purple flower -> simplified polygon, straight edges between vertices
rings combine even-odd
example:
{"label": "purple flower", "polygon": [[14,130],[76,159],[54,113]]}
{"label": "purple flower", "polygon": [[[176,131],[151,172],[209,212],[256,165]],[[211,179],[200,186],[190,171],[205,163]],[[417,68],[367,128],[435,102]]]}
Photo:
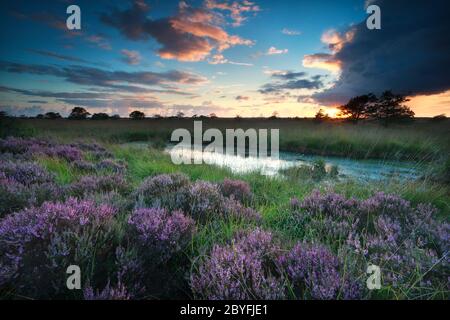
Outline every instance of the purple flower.
{"label": "purple flower", "polygon": [[121,193],[125,193],[129,188],[127,181],[120,175],[109,175],[105,176],[82,176],[79,181],[75,182],[68,186],[68,193],[74,196],[81,197],[91,194],[98,193],[107,193],[112,191],[116,191]]}
{"label": "purple flower", "polygon": [[214,246],[209,256],[201,262],[196,272],[191,275],[191,288],[195,296],[202,299],[221,300],[225,299],[238,300],[261,299],[282,299],[286,297],[286,292],[283,278],[277,277],[273,267],[273,255],[279,250],[276,246],[272,244],[272,235],[257,228],[256,230],[247,234],[241,234],[236,237],[232,244],[224,246]]}
{"label": "purple flower", "polygon": [[234,180],[228,179],[226,178],[220,186],[221,191],[224,196],[228,197],[232,197],[237,200],[241,202],[245,202],[250,200],[253,196],[249,185],[247,182],[239,180]]}
{"label": "purple flower", "polygon": [[158,208],[142,208],[134,211],[129,218],[128,223],[131,228],[131,233],[136,242],[143,250],[143,255],[151,257],[151,263],[156,264],[166,262],[174,255],[182,250],[189,242],[195,229],[194,221],[179,211],[175,211],[171,213],[164,209]]}
{"label": "purple flower", "polygon": [[[95,238],[105,231],[116,213],[114,209],[106,205],[97,205],[89,201],[81,201],[71,198],[64,202],[46,202],[42,206],[28,209],[7,216],[0,221],[0,285],[11,284],[20,294],[30,294],[34,297],[51,296],[64,289],[62,280],[63,274],[63,268],[79,259],[82,261],[84,255],[89,253],[88,247],[82,247],[90,241],[90,246],[95,244]],[[96,237],[90,233],[94,229]],[[74,255],[77,251],[78,258]]]}
{"label": "purple flower", "polygon": [[299,243],[289,252],[280,258],[279,262],[285,269],[290,281],[297,292],[303,298],[308,296],[314,299],[335,299],[340,297],[346,299],[356,299],[361,297],[361,290],[358,290],[358,284],[342,277],[339,271],[340,266],[339,259],[335,256],[325,247],[316,245],[308,245],[303,243]]}

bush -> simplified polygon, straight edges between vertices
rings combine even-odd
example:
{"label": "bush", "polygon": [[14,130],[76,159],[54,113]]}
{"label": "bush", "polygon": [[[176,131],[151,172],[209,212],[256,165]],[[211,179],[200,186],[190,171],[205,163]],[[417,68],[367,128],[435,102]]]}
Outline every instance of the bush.
{"label": "bush", "polygon": [[158,208],[142,208],[134,211],[129,218],[128,223],[130,227],[131,236],[137,245],[142,249],[142,253],[145,259],[149,261],[155,266],[166,262],[186,247],[192,237],[195,227],[194,221],[179,211],[175,211],[171,213],[164,209]]}
{"label": "bush", "polygon": [[183,174],[176,173],[174,174],[164,174],[151,177],[144,180],[135,192],[135,197],[146,206],[151,207],[164,207],[170,210],[177,209],[183,209],[186,201],[186,189],[190,182],[188,177]]}
{"label": "bush", "polygon": [[383,284],[390,287],[408,289],[409,294],[418,294],[426,292],[427,288],[439,288],[448,284],[444,271],[448,266],[448,259],[445,255],[449,248],[449,238],[450,224],[436,220],[436,209],[429,205],[420,204],[415,207],[408,201],[397,196],[380,192],[365,200],[348,199],[335,193],[322,194],[318,191],[315,191],[301,202],[295,199],[291,200],[291,206],[297,223],[301,224],[307,233],[313,233],[314,237],[332,246],[339,244],[347,247],[359,256],[360,261],[382,266]]}
{"label": "bush", "polygon": [[123,176],[119,175],[114,175],[98,176],[93,175],[89,176],[82,176],[78,181],[71,184],[67,187],[67,192],[71,195],[80,198],[90,194],[101,193],[106,193],[114,191],[121,193],[127,193],[130,187],[128,183]]}
{"label": "bush", "polygon": [[40,166],[34,163],[30,162],[18,162],[4,161],[0,163],[0,172],[3,173],[6,178],[13,180],[24,185],[41,184],[54,182],[55,176],[44,169]]}
{"label": "bush", "polygon": [[302,243],[298,243],[293,249],[286,254],[280,257],[279,263],[285,270],[298,299],[309,298],[325,300],[340,298],[347,299],[356,299],[361,298],[362,288],[357,282],[342,277],[340,270],[341,266],[338,258],[334,255],[325,247],[318,245],[309,245]]}
{"label": "bush", "polygon": [[221,191],[224,196],[228,197],[232,197],[237,200],[241,202],[247,202],[252,199],[253,194],[252,193],[249,185],[247,182],[239,180],[232,180],[226,178],[220,186]]}
{"label": "bush", "polygon": [[67,291],[65,284],[65,269],[72,264],[77,264],[85,270],[91,270],[86,266],[103,254],[107,254],[110,250],[108,245],[109,241],[105,241],[105,234],[111,221],[115,214],[115,210],[105,205],[98,206],[89,201],[80,201],[72,198],[63,203],[54,203],[48,202],[39,207],[27,209],[8,216],[0,221],[0,284],[3,288],[10,287],[15,293],[34,298],[54,298]]}
{"label": "bush", "polygon": [[203,299],[218,300],[282,299],[286,297],[284,282],[282,278],[276,276],[276,269],[273,264],[273,260],[278,251],[278,247],[275,246],[272,241],[272,235],[259,229],[257,229],[249,233],[237,235],[231,244],[223,246],[215,245],[209,256],[200,263],[198,270],[191,275],[191,288],[195,297]]}

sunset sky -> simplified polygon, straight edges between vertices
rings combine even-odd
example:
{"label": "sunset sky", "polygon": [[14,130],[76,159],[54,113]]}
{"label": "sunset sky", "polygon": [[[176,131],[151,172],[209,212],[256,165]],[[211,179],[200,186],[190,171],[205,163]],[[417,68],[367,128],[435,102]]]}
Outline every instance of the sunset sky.
{"label": "sunset sky", "polygon": [[[313,116],[321,107],[334,116],[337,105],[347,102],[350,97],[371,92],[376,94],[389,89],[412,97],[409,104],[418,116],[432,116],[443,113],[450,115],[450,25],[448,1],[382,1],[346,0],[312,1],[230,0],[168,1],[159,0],[105,1],[25,1],[0,1],[1,46],[0,57],[0,109],[15,115],[34,115],[52,110],[67,115],[74,106],[82,106],[92,113],[104,112],[126,116],[133,110],[142,110],[148,117],[155,114],[172,115],[180,111],[187,115],[215,113],[220,116],[268,116],[275,112],[282,116]],[[378,4],[381,9],[382,30],[368,30],[365,24],[367,4]],[[81,7],[81,30],[67,30],[66,25],[66,7],[75,3]]]}

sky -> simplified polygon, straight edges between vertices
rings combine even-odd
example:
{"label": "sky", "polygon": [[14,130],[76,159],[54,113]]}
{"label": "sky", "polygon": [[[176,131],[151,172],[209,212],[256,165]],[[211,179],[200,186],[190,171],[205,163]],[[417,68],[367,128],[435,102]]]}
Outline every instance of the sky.
{"label": "sky", "polygon": [[[371,92],[377,94],[389,90],[410,96],[408,104],[418,116],[450,115],[450,19],[446,16],[450,10],[449,1],[327,0],[322,1],[280,0],[208,0],[188,1],[152,0],[101,0],[95,1],[43,0],[39,1],[7,0],[0,3],[0,109],[12,115],[34,115],[51,111],[67,115],[73,107],[82,106],[92,113],[104,112],[126,116],[133,110],[143,111],[147,116],[184,114],[252,117],[276,115],[283,117],[311,117],[321,108],[332,116],[336,115],[338,107],[354,96]],[[77,4],[81,11],[81,30],[68,30],[66,23],[68,5]],[[369,30],[366,25],[368,5],[379,5],[381,12],[381,30]]]}

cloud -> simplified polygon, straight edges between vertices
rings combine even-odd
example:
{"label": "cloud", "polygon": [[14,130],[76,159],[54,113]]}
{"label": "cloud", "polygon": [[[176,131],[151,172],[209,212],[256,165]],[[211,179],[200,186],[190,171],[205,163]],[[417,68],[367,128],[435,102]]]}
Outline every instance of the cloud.
{"label": "cloud", "polygon": [[[142,71],[138,72],[112,71],[91,67],[78,66],[74,65],[65,67],[31,64],[24,64],[4,61],[0,61],[0,71],[4,71],[12,73],[22,73],[53,76],[64,79],[69,82],[81,85],[87,85],[126,90],[127,88],[134,89],[137,88],[129,85],[152,86],[166,86],[172,84],[180,84],[195,85],[203,83],[207,80],[203,77],[193,73],[175,70],[164,72],[150,72]],[[127,83],[127,85],[122,85],[119,83]]]}
{"label": "cloud", "polygon": [[243,66],[253,66],[253,64],[249,63],[239,62],[231,61],[226,58],[221,54],[216,54],[211,57],[213,58],[208,61],[209,64],[229,64]]}
{"label": "cloud", "polygon": [[250,98],[247,96],[246,96],[239,95],[235,97],[236,100],[241,101],[248,101]]}
{"label": "cloud", "polygon": [[271,78],[276,81],[269,83],[263,85],[259,91],[260,93],[265,94],[271,94],[290,93],[285,91],[289,90],[308,89],[319,89],[323,87],[322,76],[318,75],[306,79],[306,73],[302,72],[283,71],[279,71],[272,74]]}
{"label": "cloud", "polygon": [[27,102],[27,103],[38,104],[46,104],[49,102],[42,100],[30,100],[28,101]]}
{"label": "cloud", "polygon": [[296,36],[301,35],[301,32],[296,30],[285,28],[283,28],[281,32],[286,35],[292,36]]}
{"label": "cloud", "polygon": [[273,46],[271,47],[270,47],[266,53],[268,55],[275,55],[284,54],[288,53],[288,49],[277,49],[277,48]]}
{"label": "cloud", "polygon": [[150,8],[146,5],[144,1],[134,1],[130,9],[122,10],[116,9],[110,14],[104,14],[101,18],[103,22],[118,29],[123,35],[132,40],[146,40],[153,37],[162,47],[158,50],[158,54],[161,58],[168,59],[174,59],[182,61],[200,61],[205,59],[214,50],[221,52],[224,50],[237,45],[242,45],[251,46],[253,41],[244,39],[235,35],[229,35],[220,25],[221,19],[213,10],[215,2],[204,8],[194,8],[189,6],[184,2],[180,2],[177,14],[171,17],[155,19],[151,19],[148,15]]}
{"label": "cloud", "polygon": [[34,116],[41,113],[45,113],[46,111],[40,106],[35,105],[28,107],[15,106],[5,105],[0,105],[0,111],[3,111],[12,116],[19,116],[23,115],[28,116]]}
{"label": "cloud", "polygon": [[[384,90],[392,90],[396,92],[411,95],[427,95],[440,93],[450,89],[450,78],[448,74],[450,67],[450,42],[446,39],[450,31],[450,21],[447,15],[450,8],[448,1],[439,0],[432,3],[420,1],[412,1],[402,0],[396,1],[376,0],[370,2],[382,7],[382,17],[381,30],[368,30],[364,21],[338,34],[331,33],[321,38],[331,45],[332,55],[325,60],[331,63],[339,63],[341,71],[339,79],[332,87],[323,92],[312,95],[316,100],[322,103],[334,104],[347,102],[350,97],[370,92],[379,93]],[[351,37],[345,35],[351,30]]]}
{"label": "cloud", "polygon": [[341,69],[341,63],[334,55],[325,53],[317,53],[315,54],[305,55],[302,62],[303,66],[309,68],[313,68],[324,69],[330,71],[334,73],[338,73]]}
{"label": "cloud", "polygon": [[111,44],[109,42],[104,36],[98,35],[90,35],[85,38],[86,40],[87,41],[96,45],[100,48],[106,50],[111,50],[112,48]]}
{"label": "cloud", "polygon": [[120,51],[123,56],[123,61],[130,65],[137,65],[139,64],[141,60],[141,56],[139,52],[137,51],[124,49]]}
{"label": "cloud", "polygon": [[220,2],[215,0],[205,0],[205,6],[209,9],[217,9],[221,10],[228,11],[233,21],[232,26],[240,26],[246,19],[243,14],[253,12],[258,12],[261,10],[259,6],[255,5],[255,3],[247,0],[241,1],[236,1],[230,2],[224,1]]}

